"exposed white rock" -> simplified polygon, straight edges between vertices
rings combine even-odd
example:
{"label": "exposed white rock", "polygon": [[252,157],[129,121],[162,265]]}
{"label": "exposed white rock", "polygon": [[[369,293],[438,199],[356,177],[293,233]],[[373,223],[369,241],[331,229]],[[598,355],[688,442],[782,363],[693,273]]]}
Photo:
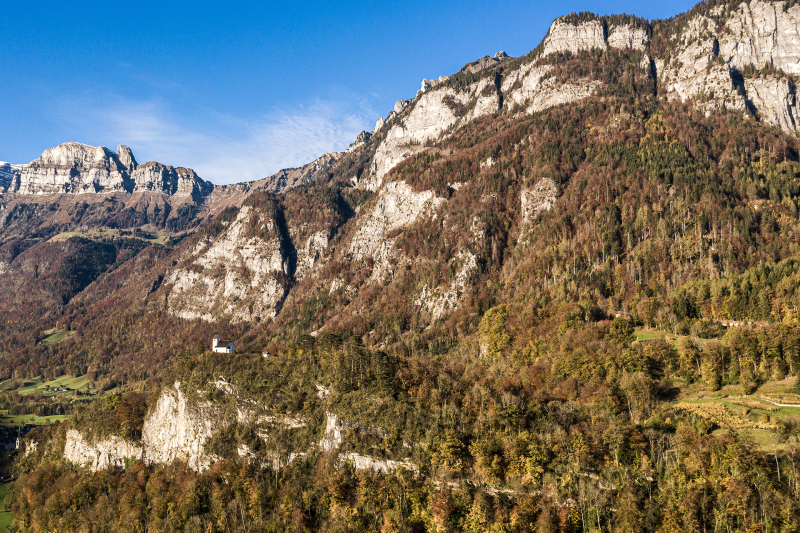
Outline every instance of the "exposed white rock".
{"label": "exposed white rock", "polygon": [[154,162],[149,162],[139,166],[132,172],[131,177],[134,184],[132,192],[153,192],[164,193],[171,196],[186,197],[195,194],[207,194],[213,190],[213,185],[199,179],[193,170],[180,167],[174,167]]}
{"label": "exposed white rock", "polygon": [[746,113],[748,106],[762,120],[788,131],[796,131],[796,108],[794,88],[785,80],[773,75],[752,79],[742,79],[740,72],[750,65],[758,69],[767,64],[786,73],[800,73],[800,5],[785,9],[785,2],[754,1],[740,4],[725,21],[723,31],[716,35],[716,22],[702,15],[697,15],[687,22],[680,34],[671,37],[678,52],[667,60],[655,59],[658,76],[667,87],[667,98],[685,100],[692,98],[698,107],[707,113],[716,109],[726,109]]}
{"label": "exposed white rock", "polygon": [[320,260],[330,241],[330,236],[328,231],[321,231],[315,233],[308,237],[303,247],[297,250],[297,262],[295,276],[298,280],[303,278],[314,266]]}
{"label": "exposed white rock", "polygon": [[744,80],[749,101],[757,110],[760,119],[776,126],[785,131],[795,131],[797,127],[796,123],[798,114],[797,103],[794,87],[790,85],[788,79],[773,77]]}
{"label": "exposed white rock", "polygon": [[[193,261],[191,265],[173,270],[167,277],[167,283],[173,284],[168,300],[168,309],[175,315],[189,319],[200,318],[209,322],[225,315],[235,322],[273,318],[277,313],[287,292],[279,277],[288,274],[288,259],[282,251],[279,232],[274,220],[263,213],[244,205],[222,234],[210,242],[200,242],[191,254]],[[250,235],[250,228],[258,228],[258,235]],[[306,256],[305,265],[310,260]]]}
{"label": "exposed white rock", "polygon": [[402,461],[397,461],[386,459],[379,459],[350,452],[340,456],[340,462],[351,461],[356,470],[372,470],[378,472],[391,472],[400,468],[404,468],[411,471],[417,471],[418,467],[408,460]]}
{"label": "exposed white rock", "polygon": [[22,169],[19,179],[13,190],[18,194],[89,193],[125,191],[129,176],[126,168],[118,159],[116,154],[103,147],[95,147],[73,142],[69,142],[44,151],[41,157],[33,161]]}
{"label": "exposed white rock", "polygon": [[477,100],[474,107],[463,117],[462,121],[467,122],[471,121],[478,117],[494,113],[498,111],[500,107],[500,100],[499,96],[495,90],[491,91],[491,94],[487,95],[482,94],[487,86],[494,86],[494,80],[491,78],[484,78],[478,82],[474,92],[477,96]]}
{"label": "exposed white rock", "polygon": [[725,31],[720,35],[719,46],[719,53],[730,65],[741,69],[750,64],[759,68],[766,63],[783,70],[787,74],[800,74],[800,4],[784,10],[785,2],[752,1],[740,3],[725,25]]}
{"label": "exposed white rock", "polygon": [[77,431],[73,429],[67,431],[64,452],[64,458],[79,466],[86,467],[94,471],[108,468],[117,469],[124,469],[126,459],[143,460],[143,451],[142,447],[126,441],[116,436],[111,436],[96,442],[89,442]]}
{"label": "exposed white rock", "polygon": [[17,167],[10,191],[20,195],[29,195],[134,192],[157,192],[172,196],[208,195],[213,189],[213,185],[200,179],[193,170],[151,162],[138,166],[132,152],[127,146],[120,145],[115,153],[104,147],[96,147],[78,143],[70,142],[45,150],[41,157],[26,165]]}
{"label": "exposed white rock", "polygon": [[123,145],[118,145],[116,153],[117,157],[120,162],[128,171],[128,172],[132,172],[136,169],[138,165],[134,156],[131,149],[127,146]]}
{"label": "exposed white rock", "polygon": [[542,55],[545,56],[553,53],[570,51],[574,53],[583,50],[590,50],[594,48],[606,49],[605,31],[602,22],[598,19],[588,21],[577,24],[570,24],[559,18],[553,22],[545,39]]}
{"label": "exposed white rock", "polygon": [[326,411],[326,426],[322,438],[319,443],[319,447],[324,451],[329,451],[338,449],[342,442],[348,426],[346,425],[344,420],[332,413]]}
{"label": "exposed white rock", "polygon": [[373,132],[374,133],[378,132],[383,126],[385,122],[383,118],[381,116],[376,122]]}
{"label": "exposed white rock", "polygon": [[473,276],[478,269],[476,256],[468,250],[459,250],[458,254],[450,261],[459,269],[448,287],[429,288],[426,284],[415,303],[419,307],[420,311],[429,315],[431,321],[441,318],[446,312],[455,308],[461,296],[470,287]]}
{"label": "exposed white rock", "polygon": [[399,115],[412,103],[412,99],[401,99],[396,101],[393,110],[395,114]]}
{"label": "exposed white rock", "polygon": [[607,43],[610,47],[622,49],[628,48],[638,50],[644,49],[647,45],[649,39],[646,28],[640,27],[636,27],[633,25],[610,25],[608,29]]}
{"label": "exposed white rock", "polygon": [[376,202],[368,215],[361,217],[360,225],[350,243],[349,250],[352,260],[357,261],[373,255],[385,239],[386,233],[403,227],[413,222],[419,218],[433,213],[437,206],[446,200],[435,196],[433,191],[416,192],[407,184],[403,181],[388,183],[380,192]]}
{"label": "exposed white rock", "polygon": [[[427,91],[418,98],[413,109],[405,116],[393,124],[386,137],[377,149],[370,175],[363,183],[364,188],[375,191],[380,187],[386,174],[402,160],[423,150],[425,142],[436,138],[460,120],[453,109],[458,106],[466,106],[477,93],[479,82],[470,86],[466,90],[458,92],[451,88],[444,87]],[[493,113],[497,108],[496,102],[493,107],[489,107]],[[470,117],[475,118],[478,114],[472,113]]]}
{"label": "exposed white rock", "polygon": [[372,134],[370,132],[362,131],[357,137],[355,141],[350,145],[346,151],[346,153],[350,153],[365,145],[369,140]]}
{"label": "exposed white rock", "polygon": [[317,397],[321,400],[326,400],[331,394],[331,389],[320,384],[316,384],[317,392]]}
{"label": "exposed white rock", "polygon": [[550,210],[555,204],[558,192],[558,186],[554,181],[548,178],[542,178],[530,189],[523,189],[521,192],[521,210],[523,222],[527,222],[531,221],[542,212]]}
{"label": "exposed white rock", "polygon": [[147,464],[160,463],[167,463],[177,460],[183,461],[195,471],[205,471],[216,458],[205,453],[204,447],[206,440],[212,436],[215,429],[219,429],[216,414],[212,406],[207,401],[190,406],[181,391],[179,383],[175,383],[174,388],[165,389],[159,398],[153,411],[146,419],[143,426],[142,439],[144,446],[144,459]]}

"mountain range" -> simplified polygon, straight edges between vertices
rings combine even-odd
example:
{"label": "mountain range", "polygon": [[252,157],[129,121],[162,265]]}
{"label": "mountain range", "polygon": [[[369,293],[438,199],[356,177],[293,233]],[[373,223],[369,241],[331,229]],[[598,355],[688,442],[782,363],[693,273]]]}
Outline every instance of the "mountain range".
{"label": "mountain range", "polygon": [[[215,186],[189,169],[152,162],[138,164],[131,150],[63,143],[26,165],[0,165],[0,379],[88,375],[98,390],[154,392],[148,403],[136,395],[98,403],[94,416],[78,410],[73,427],[38,439],[27,472],[51,454],[91,468],[125,468],[127,456],[149,466],[183,459],[190,469],[216,477],[237,461],[289,469],[292,461],[313,461],[291,483],[305,484],[304,516],[272,514],[274,530],[309,527],[355,530],[347,516],[362,516],[364,530],[488,530],[489,517],[509,531],[629,530],[710,530],[715,517],[732,528],[797,527],[798,485],[779,479],[790,460],[738,441],[737,426],[702,402],[674,404],[676,395],[729,388],[742,396],[797,376],[800,359],[800,150],[795,76],[800,74],[800,3],[707,1],[669,20],[575,13],[554,20],[544,40],[525,56],[487,55],[448,75],[422,80],[420,92],[398,103],[346,149],[255,182]],[[353,477],[360,470],[390,471],[403,467],[418,477],[392,477],[410,493],[431,490],[424,500],[371,512],[361,503],[373,480]],[[774,410],[754,428],[796,438],[800,423]],[[215,333],[233,341],[242,358],[206,354]],[[355,466],[348,471],[314,458],[329,452]],[[110,430],[91,416],[116,420]],[[733,491],[749,504],[735,509]],[[139,482],[117,478],[128,489]]]}

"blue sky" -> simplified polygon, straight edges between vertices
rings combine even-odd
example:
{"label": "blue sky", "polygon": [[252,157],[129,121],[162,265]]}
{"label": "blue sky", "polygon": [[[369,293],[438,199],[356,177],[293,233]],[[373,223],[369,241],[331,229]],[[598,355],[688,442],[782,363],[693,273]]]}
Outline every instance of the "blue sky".
{"label": "blue sky", "polygon": [[452,73],[471,60],[503,50],[513,56],[523,55],[539,44],[554,17],[572,12],[631,13],[650,19],[670,17],[692,7],[693,1],[635,2],[631,1],[495,2],[472,0],[449,2],[383,0],[354,2],[21,2],[4,2],[0,49],[0,115],[0,160],[27,164],[45,149],[69,140],[110,147],[129,144],[140,163],[150,160],[196,169],[202,177],[218,184],[258,179],[286,167],[301,165],[328,151],[345,149],[361,130],[372,130],[377,119],[389,113],[396,99],[414,97],[422,79]]}

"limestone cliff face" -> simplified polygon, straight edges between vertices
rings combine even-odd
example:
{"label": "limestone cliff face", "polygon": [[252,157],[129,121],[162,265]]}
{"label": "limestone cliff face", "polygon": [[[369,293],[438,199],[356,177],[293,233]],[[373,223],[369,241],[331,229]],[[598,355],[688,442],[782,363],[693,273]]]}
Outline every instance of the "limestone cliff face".
{"label": "limestone cliff face", "polygon": [[760,68],[766,63],[789,74],[800,74],[800,31],[798,27],[800,20],[800,4],[785,9],[785,2],[773,2],[755,1],[750,3],[744,2],[740,3],[725,25],[725,29],[719,37],[719,55],[730,65],[740,70],[749,64]]}
{"label": "limestone cliff face", "polygon": [[64,453],[64,458],[79,466],[87,467],[94,471],[109,468],[119,470],[124,468],[126,459],[143,460],[143,448],[139,446],[114,436],[93,442],[86,440],[81,433],[73,429],[67,432]]}
{"label": "limestone cliff face", "polygon": [[[384,176],[402,160],[423,150],[426,142],[436,138],[458,122],[460,118],[459,109],[465,109],[472,99],[477,98],[487,82],[475,83],[460,91],[447,87],[437,87],[425,92],[415,99],[413,103],[404,107],[393,121],[385,139],[376,150],[370,176],[361,185],[370,190],[376,191],[383,182]],[[473,111],[466,120],[471,120],[484,113],[498,111],[498,100],[496,94],[490,104],[483,102],[479,111]]]}
{"label": "limestone cliff face", "polygon": [[190,406],[180,388],[180,384],[176,383],[173,387],[163,391],[153,411],[145,420],[142,433],[142,439],[144,446],[144,459],[146,463],[167,463],[177,460],[184,461],[191,468],[197,471],[205,471],[215,459],[204,452],[205,441],[212,436],[216,428],[216,419],[213,407],[206,402]]}
{"label": "limestone cliff face", "polygon": [[12,191],[22,195],[35,194],[71,193],[73,194],[124,191],[132,187],[128,167],[121,162],[118,155],[103,147],[96,147],[70,142],[45,150],[40,158],[23,167],[19,175],[11,187]]}
{"label": "limestone cliff face", "polygon": [[597,19],[577,24],[572,24],[565,22],[561,19],[557,19],[552,24],[544,42],[543,55],[547,55],[558,52],[575,52],[597,48],[606,49],[606,40],[605,29],[601,20]]}
{"label": "limestone cliff face", "polygon": [[285,277],[294,274],[290,254],[283,248],[281,230],[274,219],[262,211],[244,205],[239,211],[235,219],[225,224],[225,230],[219,235],[214,237],[208,236],[200,240],[183,264],[169,273],[166,282],[173,285],[168,298],[168,309],[177,316],[190,319],[199,318],[210,321],[224,316],[235,322],[268,319],[276,315],[286,294]]}
{"label": "limestone cliff face", "polygon": [[200,198],[210,193],[213,189],[213,185],[200,179],[193,170],[180,167],[174,167],[154,162],[148,162],[136,168],[131,174],[131,178],[134,184],[131,192],[157,192],[177,197],[196,196]]}
{"label": "limestone cliff face", "polygon": [[359,227],[351,241],[349,249],[353,260],[358,261],[370,256],[377,250],[387,233],[409,224],[422,216],[433,213],[434,209],[445,199],[436,197],[433,191],[416,192],[403,181],[399,181],[387,184],[380,192],[375,204],[368,214],[362,217]]}
{"label": "limestone cliff face", "polygon": [[[787,131],[796,131],[797,110],[794,84],[780,73],[795,74],[800,73],[800,6],[787,7],[785,2],[752,1],[740,4],[728,14],[720,9],[707,15],[697,14],[683,28],[679,34],[672,35],[670,39],[678,53],[665,60],[656,57],[655,63],[659,78],[666,86],[668,98],[685,100],[692,97],[702,109],[709,111],[719,108],[751,113],[761,120]],[[742,74],[749,66],[759,70],[767,64],[770,72],[747,77]]]}
{"label": "limestone cliff face", "polygon": [[108,468],[120,470],[124,468],[126,459],[143,460],[146,464],[165,463],[180,460],[196,471],[205,471],[216,458],[205,453],[204,444],[217,428],[215,412],[209,403],[190,405],[180,389],[180,383],[163,391],[154,409],[145,420],[142,433],[142,445],[137,445],[114,436],[94,441],[87,440],[79,431],[72,429],[67,432],[64,457],[77,465],[87,467],[94,471]]}
{"label": "limestone cliff face", "polygon": [[647,29],[630,24],[608,24],[599,17],[595,19],[577,23],[568,22],[563,18],[556,19],[552,24],[545,40],[542,53],[543,56],[558,52],[570,52],[574,53],[584,50],[590,50],[595,48],[604,49],[608,47],[623,49],[630,49],[641,50],[647,46],[649,39]]}
{"label": "limestone cliff face", "polygon": [[642,27],[637,27],[633,25],[609,25],[607,36],[607,42],[610,47],[620,49],[627,49],[640,50],[645,49],[649,41],[649,37],[646,29]]}
{"label": "limestone cliff face", "polygon": [[152,162],[139,166],[129,147],[120,144],[116,153],[104,147],[97,147],[71,142],[45,150],[40,158],[19,167],[7,191],[22,195],[39,195],[62,194],[157,192],[169,195],[186,196],[194,194],[207,195],[213,190],[213,185],[200,179],[191,169],[177,168]]}

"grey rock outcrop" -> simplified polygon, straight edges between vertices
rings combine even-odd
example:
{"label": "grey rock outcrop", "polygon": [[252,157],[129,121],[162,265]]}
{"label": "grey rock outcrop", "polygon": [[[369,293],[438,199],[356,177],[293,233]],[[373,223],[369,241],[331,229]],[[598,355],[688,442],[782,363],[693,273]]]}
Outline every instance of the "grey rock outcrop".
{"label": "grey rock outcrop", "polygon": [[607,42],[610,47],[620,49],[628,49],[641,50],[647,47],[649,39],[647,31],[644,27],[637,27],[633,25],[613,25],[608,29]]}
{"label": "grey rock outcrop", "polygon": [[63,456],[76,465],[87,467],[94,471],[109,468],[119,470],[123,469],[127,459],[143,460],[146,464],[167,463],[177,460],[184,461],[188,466],[196,471],[205,471],[216,458],[205,453],[204,448],[206,440],[212,436],[216,426],[216,413],[210,404],[204,403],[190,405],[180,389],[180,383],[175,383],[173,387],[165,389],[160,396],[154,409],[144,421],[141,446],[112,435],[98,440],[89,440],[78,431],[73,429],[67,432]]}
{"label": "grey rock outcrop", "polygon": [[372,135],[370,132],[362,131],[357,137],[355,141],[351,143],[346,152],[352,152],[363,146],[368,142]]}
{"label": "grey rock outcrop", "polygon": [[81,433],[74,429],[67,431],[64,453],[64,458],[79,466],[86,467],[94,471],[109,468],[119,470],[124,469],[126,459],[142,460],[144,452],[142,447],[124,440],[116,436],[112,436],[93,442],[86,440]]}
{"label": "grey rock outcrop", "polygon": [[213,185],[200,179],[192,169],[169,166],[154,162],[149,162],[137,167],[131,174],[131,179],[134,184],[132,192],[156,192],[178,197],[195,196],[201,197],[210,193],[214,189]]}
{"label": "grey rock outcrop", "polygon": [[421,91],[424,92],[428,90],[449,79],[449,76],[443,75],[436,79],[423,79],[421,83]]}
{"label": "grey rock outcrop", "polygon": [[118,145],[116,154],[120,162],[129,172],[133,172],[136,168],[138,166],[135,158],[130,148],[124,145]]}
{"label": "grey rock outcrop", "polygon": [[606,49],[605,29],[600,18],[577,24],[572,24],[560,19],[555,20],[552,24],[545,40],[542,55],[544,56],[559,52],[578,52],[582,50],[590,50],[594,48]]}
{"label": "grey rock outcrop", "polygon": [[284,169],[260,182],[256,182],[250,190],[263,190],[276,193],[280,193],[289,189],[308,183],[323,174],[323,172],[340,159],[343,154],[338,152],[330,152],[323,155],[311,162],[299,167]]}
{"label": "grey rock outcrop", "polygon": [[396,115],[398,115],[404,111],[411,103],[414,100],[410,99],[401,99],[396,101],[393,110]]}
{"label": "grey rock outcrop", "polygon": [[640,50],[646,48],[649,41],[647,29],[630,24],[606,24],[602,18],[598,17],[591,20],[575,23],[568,22],[563,18],[556,19],[552,24],[547,36],[544,41],[542,56],[560,52],[570,52],[575,53],[583,50],[612,48]]}
{"label": "grey rock outcrop", "polygon": [[145,420],[142,432],[142,439],[144,446],[144,459],[147,464],[167,463],[177,460],[184,461],[192,470],[201,471],[207,470],[215,458],[206,454],[204,447],[206,440],[212,436],[217,426],[217,416],[212,406],[208,403],[198,403],[191,406],[180,389],[180,384],[176,383],[173,387],[164,390],[158,400],[154,410]]}
{"label": "grey rock outcrop", "polygon": [[96,147],[70,142],[45,150],[40,158],[23,167],[16,181],[12,186],[13,192],[23,195],[30,194],[79,193],[116,192],[125,191],[131,188],[130,176],[126,167],[120,161],[115,153],[103,147]]}
{"label": "grey rock outcrop", "polygon": [[[721,32],[716,32],[720,23],[702,14],[696,15],[685,24],[680,33],[670,37],[677,50],[667,61],[656,58],[655,63],[659,79],[667,86],[667,98],[685,100],[691,98],[706,112],[721,108],[745,113],[752,112],[757,118],[787,131],[796,131],[797,111],[794,85],[782,73],[793,74],[800,73],[800,6],[787,7],[786,2],[756,1],[742,3],[724,19]],[[749,67],[761,72],[754,77],[742,75]]]}
{"label": "grey rock outcrop", "polygon": [[[168,310],[181,318],[213,321],[217,318],[226,317],[234,322],[269,319],[276,315],[287,293],[282,278],[294,274],[290,270],[289,256],[283,248],[281,231],[275,220],[262,211],[244,206],[218,237],[199,242],[189,256],[191,263],[177,268],[168,274],[167,282],[173,285],[168,298]],[[251,228],[258,228],[257,234],[252,233]]]}

